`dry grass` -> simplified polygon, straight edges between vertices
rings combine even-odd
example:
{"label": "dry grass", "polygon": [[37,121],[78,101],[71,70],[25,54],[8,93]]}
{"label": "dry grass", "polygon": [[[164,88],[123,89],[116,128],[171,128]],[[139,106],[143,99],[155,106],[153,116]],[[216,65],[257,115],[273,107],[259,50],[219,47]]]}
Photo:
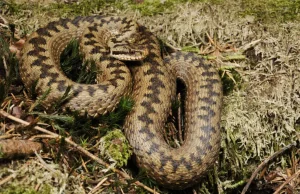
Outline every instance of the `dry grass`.
{"label": "dry grass", "polygon": [[[204,183],[194,192],[203,193],[237,193],[241,191],[240,185],[244,183],[258,165],[267,157],[284,146],[300,139],[300,50],[300,23],[294,20],[283,22],[279,21],[265,22],[253,15],[245,15],[241,17],[240,12],[246,13],[240,7],[240,2],[219,4],[199,3],[179,3],[157,15],[143,15],[140,9],[134,9],[128,4],[109,6],[105,6],[105,9],[94,9],[84,14],[125,15],[135,19],[147,27],[161,39],[168,44],[175,48],[185,48],[189,46],[208,57],[214,57],[213,63],[227,76],[236,75],[240,78],[234,86],[224,97],[224,106],[222,118],[222,149],[220,153],[219,167],[210,176],[215,184],[214,189],[208,188],[212,184]],[[22,10],[17,14],[10,11],[5,15],[6,19],[15,24],[20,36],[31,32],[50,20],[76,15],[71,12],[66,14],[62,11],[53,12],[50,5],[40,0],[40,8]],[[256,183],[256,187],[273,191],[290,176],[300,169],[299,164],[300,157],[299,148],[291,151],[287,154],[280,156],[258,178],[264,177],[266,182],[262,184]],[[90,184],[80,182],[79,174],[59,180],[64,182],[49,183],[51,189],[58,189],[54,193],[61,189],[65,189],[65,193],[74,190],[73,186],[77,185],[76,191],[80,193],[81,189],[90,190]],[[48,183],[51,179],[44,178],[53,176],[49,170],[40,172],[43,168],[38,166],[38,162],[28,161],[30,168],[38,170],[36,172],[22,171],[17,174],[29,174],[28,177],[35,177]],[[300,192],[300,182],[299,177],[290,182],[285,189],[293,189],[295,193]],[[247,57],[243,60],[225,60],[226,55],[231,55],[240,54]],[[112,188],[104,184],[104,192],[115,191],[117,186]],[[0,170],[0,178],[10,171]],[[69,173],[60,167],[62,177]],[[257,42],[252,47],[245,49],[250,43]],[[268,179],[271,173],[276,174],[273,179]],[[47,173],[45,177],[38,175]],[[40,183],[36,182],[31,185],[37,185]],[[102,180],[98,176],[95,180]],[[67,186],[61,184],[68,182]],[[12,168],[10,164],[7,169]],[[21,185],[26,182],[17,183]]]}

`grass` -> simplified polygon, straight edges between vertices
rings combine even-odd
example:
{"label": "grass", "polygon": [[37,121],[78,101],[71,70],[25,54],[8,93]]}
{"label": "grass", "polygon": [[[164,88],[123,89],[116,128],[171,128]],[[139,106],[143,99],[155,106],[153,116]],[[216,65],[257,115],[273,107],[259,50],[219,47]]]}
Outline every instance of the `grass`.
{"label": "grass", "polygon": [[13,82],[17,80],[18,70],[18,61],[15,56],[15,55],[10,52],[8,43],[3,39],[0,36],[0,45],[2,45],[0,48],[0,58],[1,56],[0,65],[0,105],[8,94],[8,90]]}
{"label": "grass", "polygon": [[77,40],[72,40],[67,46],[63,52],[62,52],[60,60],[62,69],[68,77],[74,81],[81,83],[90,84],[96,83],[95,82],[97,71],[96,66],[94,61],[83,61],[83,57],[81,53],[79,51],[79,41]]}

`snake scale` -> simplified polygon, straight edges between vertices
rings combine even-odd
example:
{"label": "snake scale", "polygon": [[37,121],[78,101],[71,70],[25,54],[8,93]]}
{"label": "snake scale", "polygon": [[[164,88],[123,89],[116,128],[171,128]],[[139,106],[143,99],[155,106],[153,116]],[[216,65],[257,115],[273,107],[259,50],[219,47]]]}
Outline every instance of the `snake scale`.
{"label": "snake scale", "polygon": [[[71,88],[72,97],[62,106],[72,111],[78,111],[94,116],[113,110],[123,95],[131,95],[135,103],[133,108],[126,117],[124,128],[125,134],[131,145],[136,156],[138,166],[146,170],[147,174],[157,182],[165,187],[175,189],[183,189],[197,183],[206,170],[214,164],[217,159],[220,146],[220,115],[222,92],[220,79],[218,73],[212,65],[204,63],[202,59],[193,53],[177,52],[173,53],[168,56],[162,56],[158,40],[148,29],[125,17],[88,16],[71,19],[62,19],[49,23],[44,27],[31,34],[24,46],[20,66],[20,74],[26,88],[28,89],[38,80],[36,88],[38,94],[43,94],[48,88],[52,89],[44,102],[45,106],[50,106],[64,95],[67,88]],[[81,84],[73,82],[65,76],[60,67],[60,54],[71,39],[80,39],[80,46],[86,58],[91,58],[97,62],[98,67],[102,72],[97,78],[97,84]],[[186,98],[184,102],[184,117],[185,140],[182,146],[176,149],[169,146],[164,139],[162,134],[176,91],[176,79],[181,80],[186,86]],[[136,61],[128,68],[123,61]]]}

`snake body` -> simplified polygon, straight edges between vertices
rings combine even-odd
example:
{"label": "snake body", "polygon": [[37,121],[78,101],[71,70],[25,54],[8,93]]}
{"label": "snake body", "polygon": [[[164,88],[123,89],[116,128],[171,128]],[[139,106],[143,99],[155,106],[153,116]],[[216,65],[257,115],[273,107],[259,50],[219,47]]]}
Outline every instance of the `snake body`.
{"label": "snake body", "polygon": [[[220,145],[220,115],[222,91],[219,75],[215,69],[193,53],[175,52],[168,56],[162,57],[158,40],[149,30],[129,19],[121,17],[88,16],[71,19],[63,19],[50,23],[44,27],[39,29],[28,38],[24,46],[20,67],[21,78],[28,89],[38,80],[36,89],[39,94],[44,93],[50,86],[51,90],[44,103],[49,106],[62,97],[69,86],[72,96],[64,105],[68,109],[85,113],[94,116],[112,111],[123,95],[131,95],[135,103],[134,107],[126,117],[124,128],[125,134],[131,145],[136,156],[138,166],[146,170],[149,176],[165,187],[176,189],[183,189],[196,183],[211,165],[216,161]],[[60,54],[70,40],[75,38],[81,40],[80,46],[87,58],[91,58],[97,62],[102,73],[97,77],[98,83],[93,85],[76,83],[67,78],[63,73],[59,65]],[[184,117],[185,141],[181,147],[175,149],[170,147],[165,141],[162,134],[176,91],[176,79],[180,79],[186,85],[186,98],[184,104]],[[136,61],[129,70],[122,61]]]}

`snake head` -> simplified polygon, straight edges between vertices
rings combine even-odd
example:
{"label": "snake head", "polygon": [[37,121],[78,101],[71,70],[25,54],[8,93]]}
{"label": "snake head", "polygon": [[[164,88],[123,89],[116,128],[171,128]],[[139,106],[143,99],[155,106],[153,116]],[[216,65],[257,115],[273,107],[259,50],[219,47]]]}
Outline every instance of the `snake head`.
{"label": "snake head", "polygon": [[126,33],[122,35],[120,34],[115,34],[110,37],[108,41],[108,45],[110,56],[116,59],[124,61],[141,61],[143,60],[148,56],[149,52],[148,48],[140,43],[141,42],[138,37],[140,37],[136,34],[132,34],[128,35]]}
{"label": "snake head", "polygon": [[148,55],[149,52],[147,48],[130,48],[126,47],[120,48],[121,47],[117,47],[110,50],[110,56],[119,60],[126,61],[141,61],[145,59]]}

